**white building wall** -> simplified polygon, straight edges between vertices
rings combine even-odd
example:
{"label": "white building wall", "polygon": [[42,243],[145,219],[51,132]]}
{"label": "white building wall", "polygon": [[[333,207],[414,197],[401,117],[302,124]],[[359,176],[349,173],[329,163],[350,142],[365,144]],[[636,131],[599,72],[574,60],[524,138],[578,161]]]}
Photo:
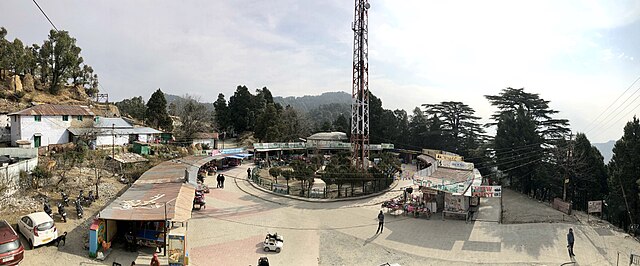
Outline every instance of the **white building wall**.
{"label": "white building wall", "polygon": [[116,135],[115,139],[110,135],[98,135],[96,139],[96,145],[101,146],[109,146],[114,144],[119,146],[128,144],[129,142],[129,135]]}
{"label": "white building wall", "polygon": [[206,144],[211,148],[213,148],[215,143],[213,139],[194,139],[192,143],[194,144],[192,145],[201,144]]}
{"label": "white building wall", "polygon": [[29,140],[34,148],[34,134],[41,134],[41,146],[47,146],[50,144],[61,144],[69,142],[69,134],[67,130],[71,125],[72,116],[69,116],[69,121],[62,121],[62,116],[41,116],[41,121],[35,121],[34,116],[13,116],[18,118],[19,126],[17,135],[13,128],[13,119],[12,122],[12,137],[11,141],[14,146],[16,140]]}
{"label": "white building wall", "polygon": [[0,182],[4,185],[6,185],[8,189],[3,196],[7,196],[13,194],[18,190],[19,186],[20,176],[20,172],[23,171],[30,173],[38,164],[38,157],[35,157],[2,167],[0,165]]}
{"label": "white building wall", "polygon": [[0,142],[10,142],[11,140],[11,134],[10,125],[11,127],[10,117],[5,114],[0,114]]}
{"label": "white building wall", "polygon": [[21,139],[21,131],[20,116],[11,116],[10,120],[11,126],[11,138],[10,136],[12,146],[17,146],[16,141]]}

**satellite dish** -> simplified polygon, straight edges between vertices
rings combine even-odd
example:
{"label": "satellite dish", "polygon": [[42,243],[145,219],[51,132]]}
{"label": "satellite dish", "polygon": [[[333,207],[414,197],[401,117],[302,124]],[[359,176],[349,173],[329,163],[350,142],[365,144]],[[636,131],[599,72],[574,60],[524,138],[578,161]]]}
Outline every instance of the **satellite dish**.
{"label": "satellite dish", "polygon": [[364,9],[369,9],[370,8],[370,4],[368,3],[369,2],[365,3],[364,7],[366,8]]}

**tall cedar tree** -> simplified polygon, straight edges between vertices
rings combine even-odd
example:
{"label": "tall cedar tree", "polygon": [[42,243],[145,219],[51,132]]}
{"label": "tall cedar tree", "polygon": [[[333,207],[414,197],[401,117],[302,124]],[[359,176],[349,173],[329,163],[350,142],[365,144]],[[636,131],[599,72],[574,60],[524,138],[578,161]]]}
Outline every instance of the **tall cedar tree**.
{"label": "tall cedar tree", "polygon": [[147,103],[147,107],[145,116],[146,118],[146,122],[149,126],[163,130],[169,132],[173,130],[173,126],[172,121],[167,111],[167,102],[163,92],[159,89],[153,93]]}
{"label": "tall cedar tree", "polygon": [[477,121],[481,118],[475,116],[475,110],[462,102],[447,101],[436,104],[422,104],[425,108],[425,114],[438,117],[440,121],[440,130],[443,134],[444,142],[442,148],[445,150],[460,154],[464,156],[468,156],[470,150],[477,148],[482,141],[482,137],[485,132]]}
{"label": "tall cedar tree", "polygon": [[241,133],[245,131],[250,131],[254,130],[255,115],[257,111],[254,107],[253,95],[250,93],[249,89],[245,86],[238,86],[233,96],[230,97],[228,105],[229,115],[230,119],[232,122],[233,131],[237,133]]}
{"label": "tall cedar tree", "polygon": [[[569,132],[567,119],[555,119],[551,116],[559,112],[549,108],[549,101],[540,98],[538,94],[527,93],[522,89],[506,88],[498,95],[485,95],[489,102],[499,109],[490,117],[495,121],[486,126],[498,126],[494,143],[496,161],[499,170],[505,172],[512,183],[525,193],[535,192],[541,185],[542,173],[559,172],[555,168],[559,165],[546,163],[551,156],[546,149],[555,146],[556,142],[565,138]],[[543,169],[543,167],[552,167],[555,169]]]}
{"label": "tall cedar tree", "polygon": [[[640,180],[638,174],[640,171],[640,121],[634,116],[633,120],[628,122],[624,128],[624,134],[621,139],[616,142],[613,149],[613,156],[608,166],[609,176],[609,186],[610,192],[607,201],[610,207],[606,210],[609,214],[613,223],[625,228],[630,224],[638,224],[640,221],[640,211],[639,184]],[[628,213],[626,206],[624,196],[628,202]]]}
{"label": "tall cedar tree", "polygon": [[222,132],[227,131],[227,129],[231,127],[231,123],[229,117],[229,112],[226,100],[224,94],[220,93],[218,96],[217,100],[213,103],[215,115],[215,123],[218,131]]}

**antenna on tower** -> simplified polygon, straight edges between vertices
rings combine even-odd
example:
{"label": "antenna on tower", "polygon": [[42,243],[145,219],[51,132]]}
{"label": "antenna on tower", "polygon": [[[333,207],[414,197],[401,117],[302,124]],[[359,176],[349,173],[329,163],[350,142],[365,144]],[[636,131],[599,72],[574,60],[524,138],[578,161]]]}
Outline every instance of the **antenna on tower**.
{"label": "antenna on tower", "polygon": [[354,21],[351,28],[354,32],[353,66],[352,95],[351,137],[352,155],[352,160],[357,168],[362,172],[366,172],[368,166],[369,148],[369,98],[368,75],[368,9],[371,7],[367,0],[355,0],[355,10]]}

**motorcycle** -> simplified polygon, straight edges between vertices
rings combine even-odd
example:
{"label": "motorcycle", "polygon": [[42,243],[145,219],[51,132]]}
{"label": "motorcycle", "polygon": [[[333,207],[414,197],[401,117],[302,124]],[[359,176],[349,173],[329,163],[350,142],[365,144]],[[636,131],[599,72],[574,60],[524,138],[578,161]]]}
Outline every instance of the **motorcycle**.
{"label": "motorcycle", "polygon": [[48,214],[51,218],[52,216],[52,210],[50,206],[47,202],[44,202],[44,212]]}
{"label": "motorcycle", "polygon": [[75,204],[75,206],[78,218],[81,219],[83,216],[83,208],[80,202],[78,201],[76,201]]}
{"label": "motorcycle", "polygon": [[196,191],[195,196],[193,202],[193,209],[196,209],[196,207],[194,206],[198,205],[198,210],[201,209],[206,209],[206,202],[205,198],[204,193],[200,192],[201,191]]}
{"label": "motorcycle", "polygon": [[61,195],[62,199],[64,203],[64,205],[68,207],[69,205],[69,198],[67,194],[63,191],[62,190]]}
{"label": "motorcycle", "polygon": [[62,203],[58,203],[57,208],[58,206],[58,213],[61,217],[64,222],[66,223],[67,221],[67,214]]}
{"label": "motorcycle", "polygon": [[89,207],[95,200],[95,196],[93,195],[93,191],[89,191],[88,194],[88,195],[85,199],[85,200],[87,203]]}

